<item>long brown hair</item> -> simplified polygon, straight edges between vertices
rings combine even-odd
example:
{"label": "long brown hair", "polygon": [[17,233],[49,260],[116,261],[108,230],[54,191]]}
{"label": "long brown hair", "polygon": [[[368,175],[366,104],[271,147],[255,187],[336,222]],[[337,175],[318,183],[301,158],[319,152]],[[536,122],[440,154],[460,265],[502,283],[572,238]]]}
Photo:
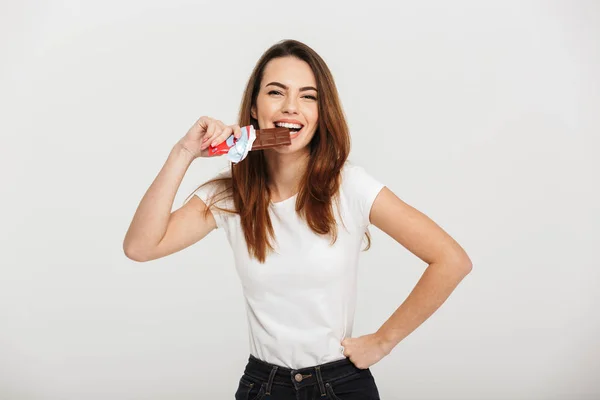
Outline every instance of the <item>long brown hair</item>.
{"label": "long brown hair", "polygon": [[[259,129],[258,121],[251,116],[251,109],[256,103],[265,68],[269,61],[276,58],[292,56],[304,61],[311,67],[316,80],[318,94],[318,127],[309,145],[310,153],[308,164],[301,180],[300,189],[297,195],[295,209],[298,214],[303,217],[312,231],[319,235],[330,235],[332,245],[337,240],[337,225],[333,210],[333,203],[338,192],[341,181],[341,171],[347,160],[350,150],[350,139],[348,126],[343,112],[334,80],[328,67],[322,58],[311,48],[305,44],[295,40],[285,40],[275,44],[265,51],[258,61],[248,80],[242,99],[238,118],[240,126],[252,125],[255,129]],[[269,213],[270,198],[269,178],[263,151],[250,151],[244,160],[236,164],[231,163],[231,177],[210,180],[199,187],[218,182],[222,190],[213,197],[207,206],[206,213],[214,206],[222,211],[239,214],[242,227],[250,256],[264,263],[268,253],[274,250],[272,243],[275,236]],[[233,198],[234,211],[214,205],[224,197]],[[370,248],[370,236],[367,231],[367,248]]]}

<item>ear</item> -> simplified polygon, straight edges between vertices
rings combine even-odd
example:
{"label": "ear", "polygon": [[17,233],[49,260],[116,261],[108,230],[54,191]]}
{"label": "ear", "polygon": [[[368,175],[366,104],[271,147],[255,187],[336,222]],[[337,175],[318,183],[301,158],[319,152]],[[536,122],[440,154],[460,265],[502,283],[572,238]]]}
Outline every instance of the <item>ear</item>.
{"label": "ear", "polygon": [[256,106],[252,106],[251,109],[251,117],[257,120]]}

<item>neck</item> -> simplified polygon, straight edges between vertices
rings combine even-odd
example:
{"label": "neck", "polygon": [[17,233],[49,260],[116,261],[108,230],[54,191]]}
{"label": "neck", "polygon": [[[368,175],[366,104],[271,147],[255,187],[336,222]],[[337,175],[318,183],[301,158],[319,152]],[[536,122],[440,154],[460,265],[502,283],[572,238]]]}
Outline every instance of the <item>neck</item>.
{"label": "neck", "polygon": [[269,187],[273,201],[281,201],[289,198],[295,195],[299,190],[301,180],[308,164],[309,156],[308,148],[306,151],[300,151],[290,154],[282,154],[275,151],[265,151],[265,159],[270,180]]}

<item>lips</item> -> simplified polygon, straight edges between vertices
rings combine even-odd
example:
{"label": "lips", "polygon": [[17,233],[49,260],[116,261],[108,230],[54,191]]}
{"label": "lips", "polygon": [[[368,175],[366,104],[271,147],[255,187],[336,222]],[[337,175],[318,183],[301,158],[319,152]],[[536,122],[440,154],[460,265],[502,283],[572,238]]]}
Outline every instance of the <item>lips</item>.
{"label": "lips", "polygon": [[275,127],[282,127],[290,129],[290,134],[293,134],[299,132],[304,126],[303,124],[298,121],[294,120],[281,120],[279,121],[274,122]]}
{"label": "lips", "polygon": [[292,140],[299,136],[302,133],[303,129],[300,129],[302,130],[292,132],[290,129],[290,139],[292,139]]}

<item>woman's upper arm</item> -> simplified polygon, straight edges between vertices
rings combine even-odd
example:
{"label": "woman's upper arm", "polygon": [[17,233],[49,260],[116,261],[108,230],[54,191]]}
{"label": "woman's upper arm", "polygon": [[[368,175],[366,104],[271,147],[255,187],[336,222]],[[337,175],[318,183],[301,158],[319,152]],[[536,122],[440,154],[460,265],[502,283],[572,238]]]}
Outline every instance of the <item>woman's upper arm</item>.
{"label": "woman's upper arm", "polygon": [[374,201],[370,213],[370,222],[387,234],[423,261],[429,264],[435,262],[451,260],[471,267],[471,262],[465,251],[456,241],[428,216],[401,200],[389,188],[384,187]]}
{"label": "woman's upper arm", "polygon": [[215,219],[211,211],[205,216],[206,205],[198,196],[194,195],[181,207],[171,213],[165,234],[158,244],[152,248],[144,249],[130,258],[140,261],[148,261],[158,259],[182,250],[201,240],[209,233],[217,227]]}

